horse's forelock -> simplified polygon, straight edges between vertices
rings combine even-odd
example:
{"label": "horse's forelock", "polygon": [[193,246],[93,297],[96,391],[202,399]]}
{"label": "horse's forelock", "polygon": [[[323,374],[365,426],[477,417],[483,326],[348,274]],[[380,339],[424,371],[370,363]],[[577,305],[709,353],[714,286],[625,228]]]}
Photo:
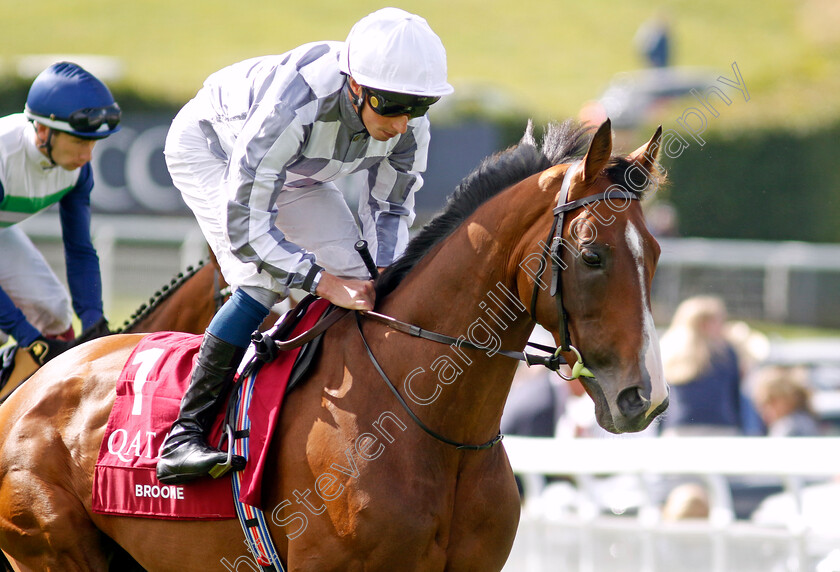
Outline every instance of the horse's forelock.
{"label": "horse's forelock", "polygon": [[525,131],[518,145],[527,145],[536,148],[537,144],[533,132],[534,127],[533,122],[530,118],[527,123]]}

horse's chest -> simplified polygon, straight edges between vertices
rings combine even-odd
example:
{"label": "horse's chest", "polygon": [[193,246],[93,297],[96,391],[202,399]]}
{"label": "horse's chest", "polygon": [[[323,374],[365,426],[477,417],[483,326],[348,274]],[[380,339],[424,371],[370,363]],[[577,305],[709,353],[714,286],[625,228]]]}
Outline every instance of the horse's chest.
{"label": "horse's chest", "polygon": [[518,521],[519,507],[519,494],[512,476],[505,478],[510,473],[498,469],[495,462],[469,464],[450,471],[418,463],[410,470],[390,473],[395,477],[386,484],[381,483],[378,490],[382,498],[382,509],[371,528],[371,533],[381,533],[382,529],[394,530],[401,538],[414,538],[416,542],[432,543],[444,550],[452,550],[452,544],[465,541],[464,532],[471,530],[469,542],[473,543],[476,537],[485,534],[493,540],[505,536]]}

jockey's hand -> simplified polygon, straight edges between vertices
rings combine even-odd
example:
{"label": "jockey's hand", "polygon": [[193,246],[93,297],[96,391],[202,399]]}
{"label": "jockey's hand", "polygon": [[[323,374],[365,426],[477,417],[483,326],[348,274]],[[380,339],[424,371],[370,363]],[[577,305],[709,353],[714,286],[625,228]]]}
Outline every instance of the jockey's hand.
{"label": "jockey's hand", "polygon": [[337,306],[354,310],[373,310],[375,299],[375,293],[373,281],[367,280],[345,279],[339,278],[324,271],[322,274],[316,290],[316,294]]}
{"label": "jockey's hand", "polygon": [[74,346],[75,342],[56,339],[49,339],[42,336],[37,339],[25,348],[32,356],[37,363],[42,366],[53,358]]}

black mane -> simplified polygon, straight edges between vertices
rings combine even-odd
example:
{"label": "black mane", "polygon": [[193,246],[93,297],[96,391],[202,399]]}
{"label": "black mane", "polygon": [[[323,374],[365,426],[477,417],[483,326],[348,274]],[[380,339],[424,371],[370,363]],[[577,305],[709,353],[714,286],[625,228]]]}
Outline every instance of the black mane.
{"label": "black mane", "polygon": [[571,121],[548,124],[542,145],[538,146],[533,135],[533,126],[530,121],[522,139],[518,144],[483,160],[479,166],[461,182],[449,198],[443,211],[422,228],[409,243],[404,254],[387,269],[376,283],[377,298],[381,299],[395,289],[412,268],[436,245],[448,236],[482,204],[505,189],[522,180],[555,165],[564,163],[583,154],[589,143],[589,128],[578,125]]}

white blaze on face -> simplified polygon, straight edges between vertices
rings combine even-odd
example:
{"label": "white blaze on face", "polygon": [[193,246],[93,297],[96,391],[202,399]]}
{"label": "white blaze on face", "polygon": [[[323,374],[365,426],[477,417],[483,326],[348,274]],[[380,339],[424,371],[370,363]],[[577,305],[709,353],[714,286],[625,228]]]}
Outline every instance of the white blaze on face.
{"label": "white blaze on face", "polygon": [[651,408],[649,412],[657,408],[668,397],[668,390],[665,380],[660,351],[660,346],[657,333],[652,316],[650,312],[645,281],[644,254],[641,235],[633,223],[628,221],[625,232],[625,238],[636,263],[638,274],[643,309],[643,334],[645,342],[641,350],[640,359],[648,373],[651,384]]}

